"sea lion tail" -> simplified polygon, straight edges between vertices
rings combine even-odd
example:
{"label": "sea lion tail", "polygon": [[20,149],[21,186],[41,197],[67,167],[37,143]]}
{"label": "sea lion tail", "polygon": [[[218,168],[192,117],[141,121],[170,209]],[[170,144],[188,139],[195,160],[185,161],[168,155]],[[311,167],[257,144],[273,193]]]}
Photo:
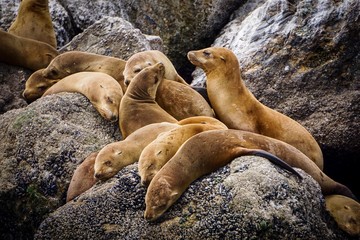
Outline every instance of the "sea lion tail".
{"label": "sea lion tail", "polygon": [[246,155],[253,155],[263,157],[267,159],[274,164],[278,165],[279,166],[292,173],[301,179],[303,179],[303,178],[296,170],[283,160],[279,158],[271,153],[267,152],[263,150],[257,149],[252,149],[248,151]]}

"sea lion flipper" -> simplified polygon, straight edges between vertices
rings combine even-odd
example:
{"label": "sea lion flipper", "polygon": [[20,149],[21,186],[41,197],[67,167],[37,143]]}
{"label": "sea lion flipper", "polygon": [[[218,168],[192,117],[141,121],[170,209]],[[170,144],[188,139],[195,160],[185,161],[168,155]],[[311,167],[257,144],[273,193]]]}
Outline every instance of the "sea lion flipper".
{"label": "sea lion flipper", "polygon": [[257,149],[251,149],[245,154],[248,155],[253,155],[263,157],[267,159],[274,164],[278,165],[279,166],[296,175],[299,179],[303,179],[303,178],[296,170],[283,160],[272,154],[263,150]]}

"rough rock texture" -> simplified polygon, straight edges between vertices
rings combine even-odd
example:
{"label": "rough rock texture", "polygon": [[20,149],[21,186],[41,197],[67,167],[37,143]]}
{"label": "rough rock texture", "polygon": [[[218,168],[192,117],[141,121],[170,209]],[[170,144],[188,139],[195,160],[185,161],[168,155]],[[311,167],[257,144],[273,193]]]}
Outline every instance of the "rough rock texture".
{"label": "rough rock texture", "polygon": [[61,52],[74,50],[83,51],[110,56],[121,58],[126,60],[132,55],[137,52],[146,50],[155,49],[161,50],[162,47],[160,38],[154,36],[151,38],[141,33],[139,29],[134,28],[132,24],[121,18],[117,17],[105,17],[96,22],[88,28],[82,33],[73,38],[71,42],[62,48]]}
{"label": "rough rock texture", "polygon": [[[360,196],[358,157],[360,153],[360,104],[360,44],[360,5],[359,1],[353,0],[336,2],[330,1],[293,1],[277,0],[275,1],[265,1],[249,12],[245,12],[254,7],[250,2],[239,9],[235,18],[224,29],[213,45],[227,47],[233,50],[238,57],[245,84],[262,103],[283,113],[298,121],[308,129],[319,143],[324,153],[325,161],[325,171],[331,176],[350,187]],[[197,77],[193,84],[204,83],[204,77]]]}
{"label": "rough rock texture", "polygon": [[208,0],[186,1],[174,1],[160,0],[154,1],[138,0],[140,1],[124,0],[123,4],[131,22],[144,33],[159,36],[163,39],[166,52],[174,63],[175,67],[179,70],[180,74],[186,74],[191,66],[186,59],[186,53],[191,50],[210,45],[224,25],[227,23],[229,18],[233,11],[237,9],[243,1],[233,0]]}
{"label": "rough rock texture", "polygon": [[177,203],[173,206],[155,223],[149,223],[143,218],[145,190],[140,184],[140,179],[137,173],[137,163],[125,168],[109,181],[95,185],[91,191],[86,192],[73,201],[61,207],[49,216],[41,225],[34,239],[71,239],[75,236],[80,239],[84,238],[91,239],[276,239],[348,239],[335,226],[332,220],[322,207],[324,203],[318,186],[313,179],[307,176],[301,181],[262,158],[249,156],[238,158],[228,165],[192,184]]}
{"label": "rough rock texture", "polygon": [[106,144],[121,139],[120,132],[116,123],[111,123],[104,120],[87,99],[80,94],[65,93],[46,97],[36,101],[25,108],[9,111],[2,115],[0,119],[0,150],[0,161],[1,165],[0,172],[1,179],[0,184],[0,239],[23,239],[32,238],[34,231],[46,215],[65,203],[65,197],[68,185],[76,166],[92,152],[97,151]]}
{"label": "rough rock texture", "polygon": [[31,71],[21,67],[13,66],[2,63],[0,63],[0,90],[1,88],[0,97],[0,114],[1,114],[7,111],[15,108],[19,108],[27,106],[26,102],[21,95],[25,87],[25,83],[28,78],[31,74]]}

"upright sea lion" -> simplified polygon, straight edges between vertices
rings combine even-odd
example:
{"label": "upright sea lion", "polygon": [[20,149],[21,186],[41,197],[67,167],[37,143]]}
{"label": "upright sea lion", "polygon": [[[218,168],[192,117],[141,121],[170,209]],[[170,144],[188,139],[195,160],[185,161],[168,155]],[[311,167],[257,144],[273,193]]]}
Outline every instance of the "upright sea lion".
{"label": "upright sea lion", "polygon": [[1,41],[0,48],[0,61],[8,64],[13,65],[24,67],[29,69],[35,71],[39,69],[44,68],[49,64],[52,59],[58,55],[57,50],[48,44],[39,41],[21,37],[15,35],[4,31],[0,31],[0,37]]}
{"label": "upright sea lion", "polygon": [[125,85],[129,85],[132,79],[142,70],[147,67],[152,66],[161,61],[164,65],[165,69],[164,78],[169,80],[173,80],[187,85],[186,81],[178,74],[175,68],[171,62],[166,55],[161,52],[157,50],[149,50],[145,51],[139,52],[130,57],[127,61],[123,72],[125,79]]}
{"label": "upright sea lion", "polygon": [[172,158],[183,143],[191,137],[201,132],[217,129],[228,129],[220,121],[220,124],[188,124],[161,134],[153,141],[146,146],[142,152],[139,158],[138,167],[142,185],[147,186],[151,181],[157,172]]}
{"label": "upright sea lion", "polygon": [[53,26],[52,21],[49,10],[48,0],[22,0],[19,7],[17,16],[15,20],[11,25],[8,30],[9,33],[22,37],[31,39],[46,43],[55,48],[56,50],[57,46],[55,32]]}
{"label": "upright sea lion", "polygon": [[70,201],[92,187],[96,182],[97,181],[94,177],[94,167],[95,159],[98,154],[98,152],[93,152],[76,168],[73,175],[69,185],[67,193],[66,202]]}
{"label": "upright sea lion", "polygon": [[25,84],[25,89],[22,94],[25,99],[28,103],[30,103],[41,97],[46,91],[49,88],[56,83],[62,79],[51,79],[45,78],[42,74],[43,69],[39,69],[30,75]]}
{"label": "upright sea lion", "polygon": [[78,51],[70,51],[61,54],[52,60],[48,66],[42,73],[44,78],[53,79],[61,79],[71,74],[84,71],[91,72],[102,72],[107,74],[111,76],[118,81],[122,88],[124,93],[126,91],[126,87],[124,84],[124,79],[123,72],[126,62],[123,60],[118,58],[96,54]]}
{"label": "upright sea lion", "polygon": [[[301,168],[315,179],[319,184],[324,195],[335,194],[345,195],[352,198],[356,198],[347,187],[334,181],[323,173],[316,164],[300,151],[291,145],[275,139],[254,133],[245,131],[228,129],[230,130],[213,130],[200,133],[192,137],[184,143],[173,157],[163,166],[150,183],[145,197],[146,207],[144,217],[149,220],[154,220],[161,216],[182,194],[192,182],[201,176],[212,172],[220,167],[225,165],[237,157],[244,155],[257,155],[261,154],[265,151],[278,157],[285,161],[291,166]],[[268,159],[272,161],[276,158],[265,155]],[[281,160],[274,163],[281,163]]]}
{"label": "upright sea lion", "polygon": [[241,77],[238,60],[234,53],[228,49],[217,47],[212,47],[196,51],[189,51],[188,58],[192,64],[201,68],[205,71],[206,75],[207,90],[210,101],[217,117],[230,128],[250,131],[281,140],[297,148],[301,151],[317,164],[323,170],[323,156],[319,145],[309,132],[301,125],[292,119],[274,110],[267,107],[258,101],[246,87]]}
{"label": "upright sea lion", "polygon": [[121,99],[123,95],[122,89],[115,79],[107,74],[99,72],[80,72],[68,76],[64,78],[60,81],[55,84],[46,91],[42,96],[63,92],[77,92],[82,94],[86,96],[101,115],[106,119],[112,121],[118,120],[119,114],[119,107]]}
{"label": "upright sea lion", "polygon": [[112,177],[119,171],[126,166],[138,161],[140,155],[144,148],[152,141],[161,133],[179,127],[179,125],[171,123],[163,122],[161,123],[155,123],[147,125],[137,130],[132,133],[124,140],[108,144],[103,148],[100,151],[95,161],[94,169],[96,178],[102,180],[108,179]]}
{"label": "upright sea lion", "polygon": [[337,223],[340,228],[349,234],[353,236],[360,236],[360,204],[354,200],[350,198],[340,195],[330,195],[325,197],[325,202],[326,208]]}
{"label": "upright sea lion", "polygon": [[156,102],[155,99],[157,89],[164,76],[165,69],[163,63],[156,63],[158,64],[145,68],[139,72],[131,82],[124,95],[120,104],[120,113],[121,117],[119,123],[120,129],[123,137],[125,138],[133,132],[142,127],[152,123],[161,122],[167,122],[176,123],[177,120],[160,107]]}

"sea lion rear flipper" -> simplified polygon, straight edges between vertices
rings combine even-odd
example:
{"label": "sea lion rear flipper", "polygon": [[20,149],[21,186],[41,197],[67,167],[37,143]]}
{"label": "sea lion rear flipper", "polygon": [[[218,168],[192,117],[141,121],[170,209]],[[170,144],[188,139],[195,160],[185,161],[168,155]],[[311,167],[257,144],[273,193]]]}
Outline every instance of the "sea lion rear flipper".
{"label": "sea lion rear flipper", "polygon": [[300,179],[304,179],[303,178],[296,170],[283,160],[279,158],[271,153],[267,152],[263,150],[257,149],[249,149],[246,154],[247,155],[253,155],[263,157],[267,159],[271,162],[283,168],[299,177]]}

